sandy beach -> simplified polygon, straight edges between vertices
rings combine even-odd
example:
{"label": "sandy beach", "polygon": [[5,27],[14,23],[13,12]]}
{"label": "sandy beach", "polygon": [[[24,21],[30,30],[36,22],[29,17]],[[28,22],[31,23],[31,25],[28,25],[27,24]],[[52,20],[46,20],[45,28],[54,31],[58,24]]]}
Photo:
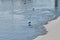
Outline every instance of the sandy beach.
{"label": "sandy beach", "polygon": [[47,23],[49,24],[45,25],[43,25],[47,28],[48,32],[47,34],[43,36],[39,36],[35,39],[33,40],[60,40],[60,17],[58,17],[58,18]]}

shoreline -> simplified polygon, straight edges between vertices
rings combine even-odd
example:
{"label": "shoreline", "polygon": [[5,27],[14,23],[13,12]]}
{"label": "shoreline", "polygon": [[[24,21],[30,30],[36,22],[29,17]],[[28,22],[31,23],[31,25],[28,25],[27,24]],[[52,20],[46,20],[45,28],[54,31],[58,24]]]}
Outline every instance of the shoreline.
{"label": "shoreline", "polygon": [[58,18],[52,21],[47,22],[49,23],[45,25],[43,25],[47,28],[48,32],[47,34],[43,36],[39,36],[35,39],[33,40],[60,40],[59,36],[60,38],[60,31],[59,33],[60,28],[59,30],[60,26],[60,17],[56,17]]}

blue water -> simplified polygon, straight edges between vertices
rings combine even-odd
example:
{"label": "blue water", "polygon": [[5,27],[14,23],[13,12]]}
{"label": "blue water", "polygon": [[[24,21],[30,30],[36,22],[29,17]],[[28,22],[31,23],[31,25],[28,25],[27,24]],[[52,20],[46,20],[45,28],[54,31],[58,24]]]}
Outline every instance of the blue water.
{"label": "blue water", "polygon": [[[52,20],[53,19],[57,16],[55,14],[54,12],[56,11],[54,10],[54,3],[52,5],[50,4],[52,1],[47,1],[47,3],[46,3],[46,1],[41,0],[39,3],[38,1],[34,1],[34,3],[32,1],[27,1],[27,3],[26,4],[24,4],[24,0],[23,1],[22,0],[19,0],[19,1],[15,0],[12,5],[12,0],[5,0],[5,1],[3,0],[3,1],[0,1],[0,40],[32,40],[35,39],[37,36],[41,35],[42,37],[44,35],[47,34],[47,29],[43,25],[44,25],[49,22],[48,21]],[[31,26],[28,26],[29,25],[28,22],[31,22]],[[32,9],[35,8],[34,11]],[[35,2],[37,2],[36,5]],[[54,1],[53,1],[54,2]],[[43,2],[43,3],[42,3]],[[47,3],[48,3],[48,4]],[[53,9],[52,8],[53,8]]]}

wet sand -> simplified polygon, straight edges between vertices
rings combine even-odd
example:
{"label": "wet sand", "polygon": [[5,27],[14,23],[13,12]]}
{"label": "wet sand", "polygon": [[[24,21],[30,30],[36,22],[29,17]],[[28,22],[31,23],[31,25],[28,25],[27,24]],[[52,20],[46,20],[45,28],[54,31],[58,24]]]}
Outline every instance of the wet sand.
{"label": "wet sand", "polygon": [[60,17],[58,17],[58,18],[47,23],[49,24],[45,25],[43,25],[47,28],[48,32],[47,34],[43,36],[39,36],[35,39],[33,40],[60,40]]}

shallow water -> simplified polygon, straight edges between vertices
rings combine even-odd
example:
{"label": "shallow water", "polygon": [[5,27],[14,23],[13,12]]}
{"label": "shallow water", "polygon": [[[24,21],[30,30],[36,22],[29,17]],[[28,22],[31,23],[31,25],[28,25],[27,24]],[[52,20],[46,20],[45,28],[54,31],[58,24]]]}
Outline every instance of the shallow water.
{"label": "shallow water", "polygon": [[[39,8],[39,5],[38,6],[35,5],[34,6],[32,6],[32,0],[31,3],[29,3],[27,2],[28,4],[25,5],[24,4],[22,4],[23,2],[22,3],[18,1],[16,2],[16,0],[15,0],[13,5],[11,1],[7,1],[7,0],[2,2],[2,3],[0,4],[0,40],[33,40],[35,38],[40,35],[42,36],[43,35],[47,34],[47,29],[43,25],[44,25],[49,22],[47,22],[55,18],[56,16],[54,12],[55,11],[54,8],[52,7],[53,9],[52,9],[50,7],[49,8],[45,8],[44,7],[43,8],[41,7]],[[28,22],[31,22],[31,26],[27,26],[29,25]],[[35,10],[33,11],[32,8],[35,7]],[[19,4],[17,5],[17,4]],[[21,4],[20,3],[21,3]],[[49,4],[48,4],[49,5]]]}

